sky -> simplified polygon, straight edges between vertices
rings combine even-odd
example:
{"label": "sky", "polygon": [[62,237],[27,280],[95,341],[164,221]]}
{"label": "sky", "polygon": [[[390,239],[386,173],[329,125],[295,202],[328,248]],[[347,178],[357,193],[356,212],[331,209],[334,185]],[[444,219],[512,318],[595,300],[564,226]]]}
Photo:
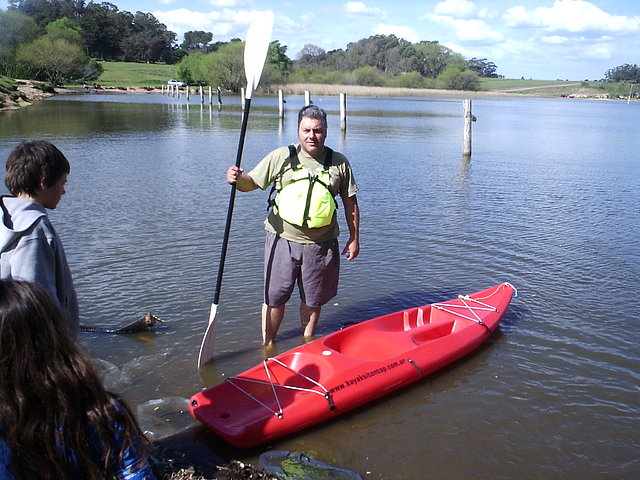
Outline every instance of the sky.
{"label": "sky", "polygon": [[[294,60],[305,45],[312,44],[325,50],[346,49],[348,44],[373,35],[395,35],[413,43],[424,41],[436,41],[467,58],[485,58],[497,65],[497,73],[507,78],[520,78],[546,80],[600,80],[608,70],[624,64],[640,64],[640,3],[636,0],[452,0],[430,1],[404,0],[365,0],[361,1],[323,0],[300,2],[289,0],[108,0],[122,11],[151,13],[177,35],[180,44],[186,31],[201,30],[213,33],[213,41],[227,41],[233,38],[245,39],[248,26],[252,20],[267,11],[272,11],[276,18],[272,39],[287,47],[287,55]],[[0,8],[6,8],[8,0],[0,0]]]}

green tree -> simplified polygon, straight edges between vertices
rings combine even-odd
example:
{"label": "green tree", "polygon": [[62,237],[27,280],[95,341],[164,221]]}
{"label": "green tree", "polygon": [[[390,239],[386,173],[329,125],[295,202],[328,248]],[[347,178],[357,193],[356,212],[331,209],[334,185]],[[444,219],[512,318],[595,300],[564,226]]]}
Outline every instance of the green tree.
{"label": "green tree", "polygon": [[270,42],[266,59],[266,63],[270,65],[284,76],[289,72],[293,62],[286,54],[287,46],[281,45],[279,41],[275,39],[275,41]]}
{"label": "green tree", "polygon": [[438,81],[442,84],[443,88],[451,90],[462,90],[477,91],[479,88],[479,77],[477,73],[463,67],[457,66],[453,66],[449,67],[438,77]]}
{"label": "green tree", "polygon": [[485,58],[480,59],[475,57],[467,61],[467,67],[476,72],[480,77],[491,78],[497,78],[498,76],[496,72],[497,68],[495,64],[489,61]]}
{"label": "green tree", "polygon": [[450,49],[441,45],[436,41],[423,41],[414,46],[420,58],[420,67],[418,71],[424,76],[428,78],[436,78],[445,71],[447,67],[457,64],[464,64],[464,58]]}
{"label": "green tree", "polygon": [[297,59],[297,64],[302,67],[315,67],[320,65],[326,57],[326,51],[320,47],[313,44],[305,44],[304,46],[298,54]]}
{"label": "green tree", "polygon": [[78,45],[82,47],[83,45],[83,39],[81,29],[72,21],[68,17],[63,17],[48,24],[45,28],[47,36],[52,39],[65,39],[70,43]]}
{"label": "green tree", "polygon": [[353,81],[356,85],[369,86],[381,86],[385,84],[385,78],[383,74],[380,70],[375,67],[367,65],[356,69],[353,72]]}
{"label": "green tree", "polygon": [[179,63],[177,70],[177,77],[181,80],[189,84],[201,84],[205,85],[209,83],[204,68],[204,62],[205,54],[197,51],[185,57]]}
{"label": "green tree", "polygon": [[244,42],[238,41],[234,41],[222,46],[216,51],[205,55],[202,61],[201,70],[207,84],[213,87],[218,87],[235,92],[239,92],[245,82],[245,78],[243,61],[244,51]]}
{"label": "green tree", "polygon": [[88,59],[81,47],[62,38],[54,38],[48,35],[44,35],[33,42],[22,46],[18,49],[17,56],[18,60],[32,65],[54,86],[61,84],[65,80],[72,80],[82,78],[85,74]]}
{"label": "green tree", "polygon": [[176,34],[167,30],[166,26],[158,21],[153,15],[149,13],[138,12],[134,15],[130,33],[122,42],[125,61],[131,61],[156,63],[161,61],[170,62],[172,46],[175,40]]}
{"label": "green tree", "polygon": [[390,82],[391,86],[402,88],[425,88],[425,79],[420,73],[416,71],[412,71],[395,76]]}
{"label": "green tree", "polygon": [[208,52],[210,47],[210,43],[213,39],[213,35],[211,32],[199,31],[189,31],[184,34],[184,40],[180,46],[184,50],[188,52],[199,51],[204,52]]}
{"label": "green tree", "polygon": [[10,0],[8,9],[17,11],[31,17],[41,29],[52,22],[61,18],[66,17],[75,20],[79,18],[84,8],[84,0]]}
{"label": "green tree", "polygon": [[605,74],[605,79],[610,82],[623,82],[640,83],[640,66],[633,64],[624,64],[609,70]]}
{"label": "green tree", "polygon": [[133,15],[127,12],[120,12],[116,5],[106,2],[98,4],[90,2],[86,7],[79,21],[83,34],[88,55],[104,60],[123,60],[123,51],[121,43],[122,38],[128,34],[131,25],[133,21]]}
{"label": "green tree", "polygon": [[369,66],[374,67],[383,72],[387,72],[390,70],[389,53],[392,49],[408,42],[393,35],[375,35],[348,45],[346,54],[350,65],[350,70],[365,66]]}
{"label": "green tree", "polygon": [[31,75],[25,70],[25,66],[20,64],[16,60],[16,52],[19,45],[31,42],[37,37],[38,31],[34,21],[29,17],[16,11],[8,10],[0,10],[0,75],[6,75],[15,78],[27,78]]}

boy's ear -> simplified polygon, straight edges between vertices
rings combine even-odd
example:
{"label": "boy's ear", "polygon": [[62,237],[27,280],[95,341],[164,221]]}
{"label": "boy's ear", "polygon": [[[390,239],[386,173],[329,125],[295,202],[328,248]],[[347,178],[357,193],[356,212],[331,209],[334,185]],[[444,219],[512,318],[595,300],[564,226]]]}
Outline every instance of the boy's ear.
{"label": "boy's ear", "polygon": [[41,179],[39,183],[39,189],[41,190],[45,190],[47,187],[44,179]]}

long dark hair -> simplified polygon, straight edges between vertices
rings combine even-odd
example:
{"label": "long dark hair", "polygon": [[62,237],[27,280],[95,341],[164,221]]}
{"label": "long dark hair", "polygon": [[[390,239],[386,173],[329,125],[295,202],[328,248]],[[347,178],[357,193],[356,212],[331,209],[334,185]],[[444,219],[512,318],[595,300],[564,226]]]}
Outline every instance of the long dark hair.
{"label": "long dark hair", "polygon": [[0,280],[0,435],[5,441],[11,453],[10,468],[16,479],[70,479],[75,474],[90,480],[112,478],[122,465],[123,455],[128,446],[142,445],[144,437],[133,415],[121,399],[105,390],[88,354],[74,341],[63,315],[46,291],[38,285],[22,281]]}

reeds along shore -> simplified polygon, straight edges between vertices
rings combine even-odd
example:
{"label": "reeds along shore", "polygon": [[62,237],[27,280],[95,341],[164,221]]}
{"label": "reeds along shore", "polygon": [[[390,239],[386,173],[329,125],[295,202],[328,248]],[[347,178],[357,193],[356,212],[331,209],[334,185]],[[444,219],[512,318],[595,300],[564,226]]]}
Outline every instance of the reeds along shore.
{"label": "reeds along shore", "polygon": [[435,89],[423,89],[348,85],[314,84],[288,84],[268,86],[267,91],[271,93],[282,90],[285,95],[302,95],[307,91],[314,95],[338,95],[343,93],[349,96],[369,96],[392,97],[431,97],[470,98],[492,96],[504,96],[504,93],[487,91],[467,91]]}
{"label": "reeds along shore", "polygon": [[[284,95],[303,95],[309,91],[311,95],[334,96],[344,94],[351,96],[407,97],[437,97],[460,98],[473,98],[491,96],[505,96],[505,93],[488,91],[468,91],[433,89],[422,89],[387,87],[359,86],[353,85],[310,84],[287,84],[283,85],[270,85],[266,87],[259,87],[256,95],[276,95],[280,89]],[[132,93],[156,92],[160,91],[162,87],[153,88],[147,87],[104,87],[108,89],[119,89]],[[199,86],[189,86],[191,96],[199,93]],[[207,86],[203,88],[208,95]],[[184,88],[180,90],[184,92]]]}

